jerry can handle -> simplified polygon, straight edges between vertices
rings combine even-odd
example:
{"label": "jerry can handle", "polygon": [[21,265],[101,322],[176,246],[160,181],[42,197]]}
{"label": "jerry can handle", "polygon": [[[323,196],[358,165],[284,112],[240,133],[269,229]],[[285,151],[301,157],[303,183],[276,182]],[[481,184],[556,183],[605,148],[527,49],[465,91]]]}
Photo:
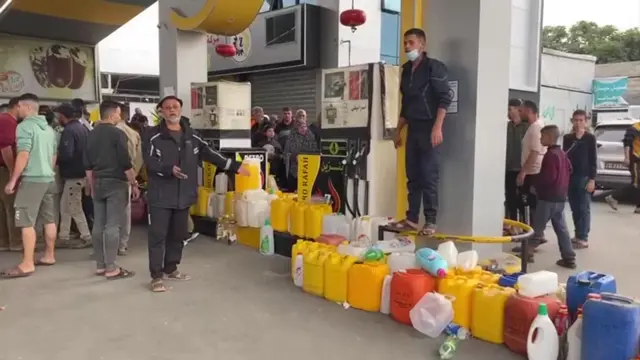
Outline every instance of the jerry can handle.
{"label": "jerry can handle", "polygon": [[633,299],[628,297],[617,294],[611,293],[600,293],[602,300],[607,300],[619,302],[625,304],[634,304],[635,302]]}
{"label": "jerry can handle", "polygon": [[600,277],[600,274],[596,273],[587,274],[583,273],[577,275],[576,282],[580,285],[590,285],[596,278]]}

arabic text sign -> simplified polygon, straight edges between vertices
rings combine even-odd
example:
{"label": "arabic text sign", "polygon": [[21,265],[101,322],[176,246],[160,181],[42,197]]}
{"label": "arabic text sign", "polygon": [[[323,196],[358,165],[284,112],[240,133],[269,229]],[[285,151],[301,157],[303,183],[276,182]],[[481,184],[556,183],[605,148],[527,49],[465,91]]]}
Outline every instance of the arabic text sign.
{"label": "arabic text sign", "polygon": [[592,84],[593,98],[593,106],[597,108],[625,106],[629,104],[624,100],[623,96],[626,92],[628,88],[628,77],[616,77],[614,78],[606,78],[594,79]]}

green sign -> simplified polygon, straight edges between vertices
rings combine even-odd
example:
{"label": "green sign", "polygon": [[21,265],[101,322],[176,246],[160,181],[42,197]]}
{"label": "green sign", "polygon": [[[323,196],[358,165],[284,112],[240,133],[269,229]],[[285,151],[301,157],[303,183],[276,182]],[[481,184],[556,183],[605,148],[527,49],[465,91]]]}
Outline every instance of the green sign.
{"label": "green sign", "polygon": [[614,108],[627,106],[628,104],[623,97],[627,91],[628,87],[628,77],[616,77],[614,78],[606,78],[594,79],[592,84],[593,98],[593,104],[594,108]]}

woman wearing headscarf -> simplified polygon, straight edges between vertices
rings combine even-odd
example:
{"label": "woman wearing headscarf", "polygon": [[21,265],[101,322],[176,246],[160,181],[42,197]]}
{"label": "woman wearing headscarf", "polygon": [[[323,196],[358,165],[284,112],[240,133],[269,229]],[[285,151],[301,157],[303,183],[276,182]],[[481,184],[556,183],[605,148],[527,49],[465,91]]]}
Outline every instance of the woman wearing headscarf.
{"label": "woman wearing headscarf", "polygon": [[319,147],[315,136],[310,130],[308,126],[305,112],[305,117],[297,116],[295,120],[296,122],[295,128],[288,137],[284,148],[285,164],[288,164],[287,171],[288,186],[290,191],[294,191],[297,190],[297,181],[298,161],[297,156],[301,154],[318,153]]}

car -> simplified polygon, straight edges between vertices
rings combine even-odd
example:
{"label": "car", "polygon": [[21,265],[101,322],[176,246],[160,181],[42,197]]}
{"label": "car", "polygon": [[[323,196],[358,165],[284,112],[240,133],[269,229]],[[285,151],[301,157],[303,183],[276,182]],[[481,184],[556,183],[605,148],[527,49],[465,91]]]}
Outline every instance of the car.
{"label": "car", "polygon": [[624,147],[622,142],[627,129],[638,121],[631,119],[609,121],[597,124],[594,129],[597,145],[597,155],[598,159],[596,181],[596,187],[600,189],[617,189],[628,185],[631,181],[631,177],[628,166],[624,164]]}

